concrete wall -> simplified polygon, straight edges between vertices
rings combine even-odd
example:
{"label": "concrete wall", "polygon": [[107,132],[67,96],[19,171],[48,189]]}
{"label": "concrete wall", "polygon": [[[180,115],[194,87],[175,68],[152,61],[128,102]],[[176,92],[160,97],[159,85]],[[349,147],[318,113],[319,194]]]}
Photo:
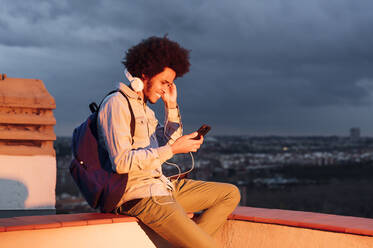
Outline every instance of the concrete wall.
{"label": "concrete wall", "polygon": [[0,155],[0,209],[3,210],[39,209],[55,209],[55,195],[56,173],[56,157],[43,155],[35,156],[14,156]]}
{"label": "concrete wall", "polygon": [[[26,247],[24,248],[75,247],[85,248],[100,247],[129,247],[133,248],[142,247],[152,247],[165,248],[170,246],[166,241],[145,226],[135,221],[130,222],[125,222],[105,224],[97,224],[62,227],[51,227],[53,224],[42,226],[47,229],[12,231],[6,231],[0,232],[0,243],[2,248],[15,247],[19,248]],[[373,247],[373,236],[367,236],[333,232],[272,224],[258,223],[246,221],[229,220],[215,237],[221,245],[221,247],[230,248],[312,248],[316,247],[321,248],[369,248]]]}
{"label": "concrete wall", "polygon": [[53,142],[56,137],[53,129],[56,122],[52,111],[55,107],[55,103],[53,97],[49,94],[41,80],[33,79],[8,78],[3,74],[0,78],[0,190],[0,217],[3,210],[9,212],[9,210],[42,210],[49,209],[54,211],[55,207],[56,163],[55,152],[53,148]]}
{"label": "concrete wall", "polygon": [[217,237],[220,243],[225,247],[238,247],[242,248],[246,247],[265,248],[316,248],[369,248],[373,247],[373,237],[367,236],[342,233],[287,226],[272,224],[268,224],[245,221],[229,220],[223,227]]}
{"label": "concrete wall", "polygon": [[2,248],[34,248],[48,248],[53,247],[55,248],[78,247],[82,248],[87,247],[121,247],[142,248],[165,247],[170,247],[166,242],[161,240],[159,236],[153,233],[146,233],[152,231],[147,228],[143,228],[136,222],[129,222],[127,223],[119,223],[96,225],[72,227],[65,227],[52,229],[38,230],[32,230],[5,232],[0,233],[0,243]]}

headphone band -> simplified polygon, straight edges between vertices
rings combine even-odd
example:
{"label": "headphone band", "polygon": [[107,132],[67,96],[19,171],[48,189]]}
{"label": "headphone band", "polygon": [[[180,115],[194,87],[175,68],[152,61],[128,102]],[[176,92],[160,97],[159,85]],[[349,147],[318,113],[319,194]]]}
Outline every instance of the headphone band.
{"label": "headphone band", "polygon": [[128,80],[131,82],[135,79],[134,78],[126,68],[125,70],[125,74]]}

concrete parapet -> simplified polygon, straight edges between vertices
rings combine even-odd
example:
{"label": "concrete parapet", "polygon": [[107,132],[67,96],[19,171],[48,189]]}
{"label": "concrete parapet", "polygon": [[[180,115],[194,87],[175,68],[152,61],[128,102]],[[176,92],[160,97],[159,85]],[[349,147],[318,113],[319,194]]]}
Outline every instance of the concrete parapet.
{"label": "concrete parapet", "polygon": [[[373,220],[365,218],[350,217],[307,212],[245,207],[238,207],[229,217],[229,219],[217,233],[214,237],[222,247],[257,248],[311,248],[315,247],[324,248],[373,248]],[[90,247],[115,247],[121,244],[125,247],[152,247],[165,248],[171,247],[166,241],[135,218],[123,215],[92,213],[85,213],[81,214],[75,214],[40,216],[32,216],[0,219],[0,241],[1,247],[31,247],[39,247]]]}

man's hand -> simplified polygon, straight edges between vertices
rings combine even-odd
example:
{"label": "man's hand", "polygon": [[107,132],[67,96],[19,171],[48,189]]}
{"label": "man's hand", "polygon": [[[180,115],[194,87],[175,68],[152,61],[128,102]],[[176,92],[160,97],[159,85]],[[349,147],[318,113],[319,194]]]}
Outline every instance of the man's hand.
{"label": "man's hand", "polygon": [[193,132],[193,133],[186,135],[183,136],[177,139],[171,146],[171,147],[173,154],[185,153],[192,152],[196,152],[200,147],[203,142],[204,139],[202,135],[200,139],[192,139],[195,138],[198,136],[198,132]]}
{"label": "man's hand", "polygon": [[164,92],[161,97],[167,108],[176,108],[177,106],[177,89],[175,84],[174,83],[170,83],[164,91]]}

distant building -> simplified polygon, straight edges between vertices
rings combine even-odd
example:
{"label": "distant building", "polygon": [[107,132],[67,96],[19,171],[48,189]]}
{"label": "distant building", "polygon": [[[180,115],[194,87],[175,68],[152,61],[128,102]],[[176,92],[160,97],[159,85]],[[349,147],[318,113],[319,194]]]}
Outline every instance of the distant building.
{"label": "distant building", "polygon": [[360,137],[360,128],[356,127],[354,127],[350,129],[350,138],[355,139],[361,138]]}

